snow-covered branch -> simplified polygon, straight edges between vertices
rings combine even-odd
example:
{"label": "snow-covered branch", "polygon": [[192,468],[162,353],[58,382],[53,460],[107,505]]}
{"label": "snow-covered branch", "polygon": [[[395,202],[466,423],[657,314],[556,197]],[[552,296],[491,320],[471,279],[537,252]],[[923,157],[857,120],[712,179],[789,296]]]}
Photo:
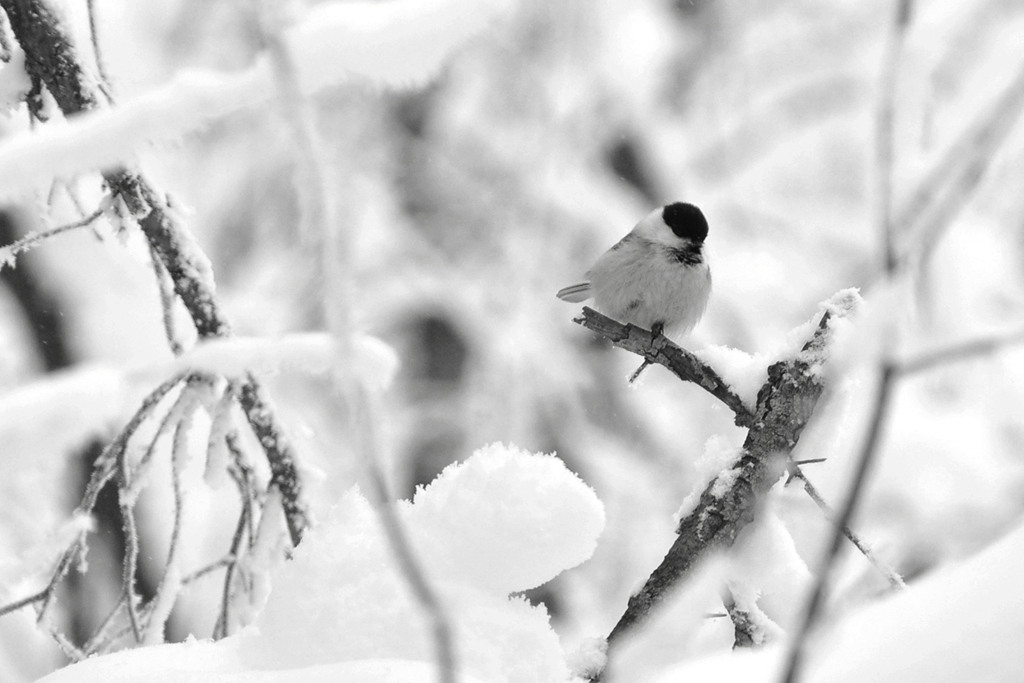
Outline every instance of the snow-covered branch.
{"label": "snow-covered branch", "polygon": [[[230,336],[230,326],[218,304],[211,265],[186,225],[168,201],[139,173],[118,168],[105,174],[105,179],[115,196],[119,197],[137,220],[150,245],[170,275],[175,291],[189,311],[200,338]],[[15,35],[26,55],[26,69],[31,77],[45,84],[66,116],[99,110],[103,101],[97,80],[88,74],[57,16],[41,0],[0,0],[0,4],[9,17]],[[250,376],[241,388],[239,399],[251,426],[266,454],[273,474],[271,484],[282,492],[286,517],[293,544],[298,544],[308,524],[308,516],[300,496],[301,490],[293,448],[274,412],[270,409],[268,397],[255,378]]]}
{"label": "snow-covered branch", "polygon": [[[236,111],[268,102],[277,92],[270,56],[262,55],[249,68],[236,72],[187,72],[149,93],[107,109],[100,106],[106,100],[99,88],[100,76],[83,73],[72,44],[54,14],[40,0],[2,0],[26,56],[29,74],[47,84],[64,114],[81,114],[63,126],[53,126],[14,137],[0,145],[0,196],[7,198],[51,180],[54,174],[67,175],[131,164],[139,150],[150,144],[173,141]],[[309,96],[333,86],[362,79],[389,87],[413,87],[433,77],[451,52],[484,29],[507,10],[509,0],[392,0],[382,3],[360,2],[330,2],[315,6],[281,35],[295,66],[296,83],[302,95]]]}
{"label": "snow-covered branch", "polygon": [[612,643],[645,619],[671,588],[688,575],[698,561],[713,550],[731,546],[740,531],[755,518],[758,504],[786,470],[789,457],[810,417],[824,388],[821,366],[827,360],[835,321],[853,313],[861,298],[852,289],[837,293],[826,305],[825,311],[813,336],[793,358],[777,362],[768,368],[768,378],[759,391],[752,423],[739,458],[732,467],[720,473],[704,490],[695,509],[680,521],[675,541],[660,565],[650,576],[641,590],[630,598],[626,610],[607,639]]}

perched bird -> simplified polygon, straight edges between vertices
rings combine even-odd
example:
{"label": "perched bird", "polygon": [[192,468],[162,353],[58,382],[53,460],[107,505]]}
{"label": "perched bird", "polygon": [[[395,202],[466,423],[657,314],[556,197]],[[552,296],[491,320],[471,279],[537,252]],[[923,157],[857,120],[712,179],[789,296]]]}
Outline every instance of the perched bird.
{"label": "perched bird", "polygon": [[593,297],[596,309],[616,320],[671,335],[685,333],[694,327],[705,311],[711,289],[711,274],[702,250],[708,231],[708,224],[702,212],[692,204],[676,202],[657,209],[646,216],[624,237],[601,256],[588,273],[589,281],[563,288],[556,294],[559,299],[577,303]]}

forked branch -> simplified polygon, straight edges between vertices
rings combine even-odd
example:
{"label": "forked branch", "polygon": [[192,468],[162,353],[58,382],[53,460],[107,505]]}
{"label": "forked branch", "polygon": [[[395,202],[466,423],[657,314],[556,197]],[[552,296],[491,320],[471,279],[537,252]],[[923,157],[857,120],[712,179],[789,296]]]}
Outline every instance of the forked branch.
{"label": "forked branch", "polygon": [[[668,341],[655,338],[648,332],[628,325],[607,325],[605,317],[587,309],[579,322],[592,329],[610,329],[615,336],[610,338],[616,345],[629,349],[668,367],[681,378],[696,382],[731,407],[736,404],[737,422],[741,419],[750,427],[738,459],[706,486],[694,510],[679,522],[675,541],[660,565],[655,569],[639,592],[631,597],[624,613],[607,638],[610,646],[647,618],[653,608],[664,599],[669,590],[690,574],[696,564],[713,550],[730,547],[741,530],[754,519],[759,504],[787,470],[791,456],[823,390],[821,366],[827,361],[833,321],[853,313],[860,299],[854,290],[846,290],[835,295],[829,303],[813,336],[795,357],[775,363],[768,370],[768,378],[759,391],[755,410],[749,415],[740,400],[708,366]],[[710,378],[706,383],[692,377]],[[586,321],[596,321],[593,328]]]}

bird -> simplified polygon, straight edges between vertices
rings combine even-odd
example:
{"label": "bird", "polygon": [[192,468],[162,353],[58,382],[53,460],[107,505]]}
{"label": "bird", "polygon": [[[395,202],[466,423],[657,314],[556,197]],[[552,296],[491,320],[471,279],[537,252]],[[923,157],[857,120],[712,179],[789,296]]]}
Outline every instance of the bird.
{"label": "bird", "polygon": [[[708,233],[708,223],[702,211],[691,203],[674,202],[654,210],[637,223],[631,231],[603,254],[588,272],[586,281],[563,288],[555,295],[562,300],[578,304],[592,298],[596,309],[608,316],[670,337],[685,334],[695,326],[706,310],[712,287],[711,272],[704,253],[704,243]],[[646,364],[646,360],[630,381],[634,381]]]}

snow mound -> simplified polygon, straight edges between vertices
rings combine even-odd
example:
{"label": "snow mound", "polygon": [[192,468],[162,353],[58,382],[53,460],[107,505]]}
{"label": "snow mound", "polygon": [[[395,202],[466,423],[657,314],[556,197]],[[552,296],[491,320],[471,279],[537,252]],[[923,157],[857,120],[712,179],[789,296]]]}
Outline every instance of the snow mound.
{"label": "snow mound", "polygon": [[[569,675],[559,642],[544,608],[508,593],[532,587],[589,558],[604,524],[603,508],[593,491],[553,455],[533,455],[516,447],[493,444],[478,451],[464,463],[449,466],[432,484],[419,490],[411,503],[402,503],[401,518],[453,627],[457,661],[462,681],[565,681]],[[196,641],[104,655],[66,668],[42,679],[46,683],[156,681],[280,682],[301,680],[396,681],[432,680],[436,673],[431,625],[399,571],[375,511],[359,490],[352,490],[334,507],[322,525],[309,531],[294,556],[274,577],[273,590],[255,627],[220,642]]]}

